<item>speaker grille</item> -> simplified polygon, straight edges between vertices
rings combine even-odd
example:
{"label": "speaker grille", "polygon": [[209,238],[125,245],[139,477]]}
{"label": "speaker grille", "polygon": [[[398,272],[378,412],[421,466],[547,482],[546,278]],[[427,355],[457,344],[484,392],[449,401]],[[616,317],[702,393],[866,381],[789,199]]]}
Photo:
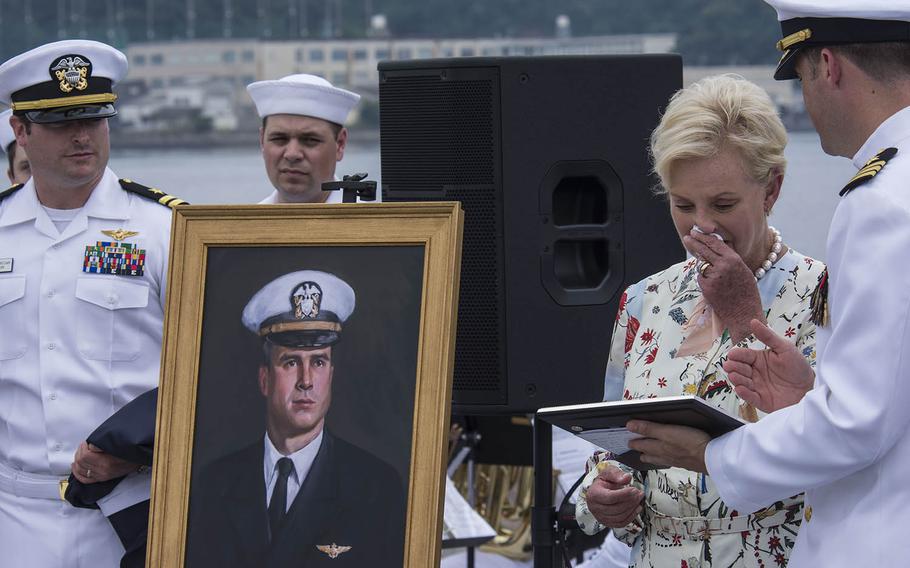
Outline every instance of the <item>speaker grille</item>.
{"label": "speaker grille", "polygon": [[498,68],[452,70],[422,70],[417,74],[404,70],[383,73],[380,84],[382,188],[384,201],[437,200],[455,200],[462,203],[465,215],[461,281],[466,284],[460,290],[453,384],[453,401],[457,404],[502,404],[508,400],[502,339],[504,335],[504,306],[502,273],[502,201],[499,170],[499,104]]}
{"label": "speaker grille", "polygon": [[414,77],[386,76],[381,85],[381,140],[383,187],[395,191],[440,191],[448,185],[494,185],[496,176],[493,97],[494,83],[490,80],[443,80],[444,72],[436,75]]}
{"label": "speaker grille", "polygon": [[503,286],[496,265],[501,255],[501,241],[495,196],[491,190],[474,191],[463,189],[451,189],[446,197],[462,202],[465,212],[465,218],[461,281],[470,284],[460,289],[458,324],[456,335],[455,368],[453,379],[453,398],[456,403],[463,403],[465,391],[482,391],[487,393],[482,400],[489,401],[489,391],[503,390],[503,401],[506,393],[501,357],[501,335],[504,319],[501,312]]}

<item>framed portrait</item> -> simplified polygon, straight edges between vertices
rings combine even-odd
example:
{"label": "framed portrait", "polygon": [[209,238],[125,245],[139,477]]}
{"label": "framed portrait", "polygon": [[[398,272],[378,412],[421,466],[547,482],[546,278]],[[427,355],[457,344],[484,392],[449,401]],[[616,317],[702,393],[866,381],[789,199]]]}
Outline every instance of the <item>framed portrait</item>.
{"label": "framed portrait", "polygon": [[463,215],[458,203],[247,206],[185,206],[175,210],[162,360],[147,561],[148,566],[226,567],[357,566],[423,568],[439,564],[445,464],[449,423]]}

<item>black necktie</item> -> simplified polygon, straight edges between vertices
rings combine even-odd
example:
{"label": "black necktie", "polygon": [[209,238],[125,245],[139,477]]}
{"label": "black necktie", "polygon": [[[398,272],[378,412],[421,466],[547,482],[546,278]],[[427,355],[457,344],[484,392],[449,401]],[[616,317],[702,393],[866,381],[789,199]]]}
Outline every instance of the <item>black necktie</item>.
{"label": "black necktie", "polygon": [[268,508],[271,538],[274,540],[279,531],[287,509],[287,484],[289,476],[293,468],[293,463],[288,457],[282,457],[277,461],[278,476]]}

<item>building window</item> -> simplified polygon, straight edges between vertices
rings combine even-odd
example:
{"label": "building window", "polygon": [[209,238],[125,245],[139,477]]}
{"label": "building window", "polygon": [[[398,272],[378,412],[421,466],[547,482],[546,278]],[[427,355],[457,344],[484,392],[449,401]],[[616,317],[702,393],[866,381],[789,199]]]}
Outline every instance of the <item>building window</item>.
{"label": "building window", "polygon": [[254,52],[251,50],[244,50],[241,54],[241,60],[246,63],[253,62],[255,58]]}
{"label": "building window", "polygon": [[135,55],[133,60],[134,64],[138,66],[142,66],[146,64],[146,56],[143,54],[138,54],[136,55]]}
{"label": "building window", "polygon": [[475,53],[473,48],[469,47],[462,47],[460,51],[460,55],[464,57],[466,57],[473,56]]}
{"label": "building window", "polygon": [[313,49],[309,51],[309,60],[312,62],[320,62],[324,61],[325,55],[324,57],[324,52],[320,49]]}
{"label": "building window", "polygon": [[454,52],[453,48],[449,47],[445,47],[441,49],[441,53],[442,57],[448,57],[446,58],[452,57],[454,56]]}
{"label": "building window", "polygon": [[151,87],[154,88],[162,88],[164,85],[163,79],[159,78],[155,78],[151,80]]}
{"label": "building window", "polygon": [[331,57],[332,61],[347,61],[348,54],[346,49],[337,48],[332,50]]}
{"label": "building window", "polygon": [[233,51],[226,51],[222,53],[222,61],[225,63],[234,63],[236,60],[236,53]]}
{"label": "building window", "polygon": [[396,58],[400,60],[406,60],[412,58],[412,52],[410,48],[399,48],[396,53]]}
{"label": "building window", "polygon": [[162,65],[164,59],[162,54],[152,54],[150,57],[150,63],[153,65]]}
{"label": "building window", "polygon": [[364,49],[357,49],[353,51],[353,59],[359,61],[368,59],[367,58],[367,51]]}
{"label": "building window", "polygon": [[376,49],[375,54],[375,59],[378,60],[384,60],[389,59],[389,50],[387,49]]}
{"label": "building window", "polygon": [[433,53],[432,49],[428,48],[420,48],[418,51],[418,58],[424,59],[433,57]]}
{"label": "building window", "polygon": [[345,73],[334,73],[332,77],[332,83],[337,86],[338,85],[347,85],[347,77]]}

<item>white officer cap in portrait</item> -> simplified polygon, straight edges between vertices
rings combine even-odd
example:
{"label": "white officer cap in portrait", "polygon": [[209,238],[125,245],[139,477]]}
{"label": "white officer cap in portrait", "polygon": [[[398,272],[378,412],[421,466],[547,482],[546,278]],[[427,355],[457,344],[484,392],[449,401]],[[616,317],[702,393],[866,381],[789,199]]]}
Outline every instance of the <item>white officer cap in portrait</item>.
{"label": "white officer cap in portrait", "polygon": [[10,144],[15,141],[15,134],[9,122],[10,117],[12,114],[12,109],[8,109],[0,113],[0,149],[4,152],[8,152]]}
{"label": "white officer cap in portrait", "polygon": [[296,74],[284,77],[278,80],[270,80],[255,82],[247,86],[247,90],[255,105],[260,118],[278,114],[286,114],[308,116],[325,120],[343,126],[350,112],[360,99],[360,95],[334,86],[322,77],[309,74]]}
{"label": "white officer cap in portrait", "polygon": [[777,48],[783,53],[774,76],[777,80],[796,79],[796,55],[803,47],[876,42],[910,41],[910,0],[764,0],[776,10],[782,31],[782,39],[777,42]]}
{"label": "white officer cap in portrait", "polygon": [[126,56],[116,49],[103,43],[89,40],[64,40],[43,45],[9,59],[0,66],[0,102],[10,106],[16,115],[24,114],[31,122],[44,123],[115,116],[116,112],[112,103],[118,98],[111,88],[126,75],[128,66]]}
{"label": "white officer cap in portrait", "polygon": [[349,317],[355,308],[355,294],[353,289],[342,279],[331,273],[315,270],[302,270],[283,275],[271,281],[254,294],[242,312],[242,322],[245,327],[262,338],[278,345],[300,348],[314,348],[332,345],[340,339],[343,324]]}

